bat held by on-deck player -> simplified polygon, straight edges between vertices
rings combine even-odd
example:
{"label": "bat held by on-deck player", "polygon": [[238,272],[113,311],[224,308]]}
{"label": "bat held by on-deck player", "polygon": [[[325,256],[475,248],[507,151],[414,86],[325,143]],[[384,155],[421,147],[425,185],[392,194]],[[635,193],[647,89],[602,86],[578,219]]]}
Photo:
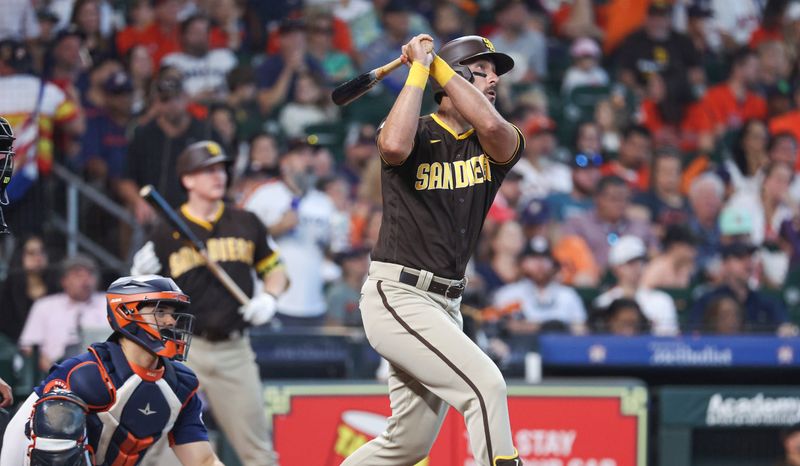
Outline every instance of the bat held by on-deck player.
{"label": "bat held by on-deck player", "polygon": [[209,256],[206,246],[190,229],[177,213],[166,201],[156,189],[151,185],[147,185],[140,189],[140,196],[153,207],[178,234],[192,245],[203,258],[207,267],[220,282],[236,299],[240,304],[245,305],[251,300],[233,280],[224,269]]}

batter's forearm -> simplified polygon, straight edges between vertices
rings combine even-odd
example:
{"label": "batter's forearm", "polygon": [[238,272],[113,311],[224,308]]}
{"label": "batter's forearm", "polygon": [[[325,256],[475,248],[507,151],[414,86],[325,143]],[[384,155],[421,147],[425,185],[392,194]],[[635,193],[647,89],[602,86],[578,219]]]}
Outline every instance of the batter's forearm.
{"label": "batter's forearm", "polygon": [[417,130],[423,95],[423,89],[406,84],[401,91],[390,112],[378,137],[377,144],[382,156],[387,163],[394,165],[402,163],[412,151]]}
{"label": "batter's forearm", "polygon": [[471,83],[459,75],[455,75],[444,87],[446,94],[450,99],[456,109],[479,134],[484,134],[489,135],[508,124],[505,119],[501,116],[492,103]]}

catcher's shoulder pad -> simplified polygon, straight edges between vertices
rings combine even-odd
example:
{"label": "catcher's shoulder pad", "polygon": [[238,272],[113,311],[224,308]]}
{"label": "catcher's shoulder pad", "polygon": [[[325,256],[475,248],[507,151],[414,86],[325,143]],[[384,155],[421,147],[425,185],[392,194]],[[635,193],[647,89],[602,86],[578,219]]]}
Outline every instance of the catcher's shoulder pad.
{"label": "catcher's shoulder pad", "polygon": [[90,360],[79,363],[71,369],[67,377],[67,388],[76,394],[80,398],[85,401],[90,411],[103,411],[109,408],[115,402],[115,389],[108,376],[103,366],[97,360]]}
{"label": "catcher's shoulder pad", "polygon": [[[167,381],[174,389],[176,394],[180,400],[185,403],[199,387],[199,381],[193,371],[182,363],[174,361],[168,361],[166,368],[170,368],[165,373],[165,377]],[[175,377],[172,381],[168,379]]]}

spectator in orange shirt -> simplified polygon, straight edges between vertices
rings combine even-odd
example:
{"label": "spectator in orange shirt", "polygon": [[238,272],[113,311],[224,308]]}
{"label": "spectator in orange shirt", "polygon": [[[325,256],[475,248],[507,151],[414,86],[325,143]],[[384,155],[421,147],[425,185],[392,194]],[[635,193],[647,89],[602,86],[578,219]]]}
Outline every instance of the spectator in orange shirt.
{"label": "spectator in orange shirt", "polygon": [[242,45],[245,29],[242,19],[244,12],[237,1],[233,0],[214,0],[209,3],[209,15],[212,25],[210,32],[210,46],[212,49],[219,48],[227,48],[234,52],[238,52]]}
{"label": "spectator in orange shirt", "polygon": [[763,43],[769,41],[783,41],[783,20],[789,1],[785,0],[778,1],[767,1],[763,12],[763,16],[760,25],[751,35],[749,41],[749,47],[753,49],[758,48]]}
{"label": "spectator in orange shirt", "polygon": [[152,5],[152,0],[134,0],[127,14],[126,22],[127,26],[116,35],[116,43],[117,51],[119,56],[125,56],[132,47],[138,44],[142,44],[148,41],[147,35],[154,20],[154,11]]}
{"label": "spectator in orange shirt", "polygon": [[147,28],[142,36],[142,43],[146,45],[150,51],[152,56],[154,67],[158,69],[162,58],[169,53],[180,51],[180,40],[178,14],[180,10],[181,5],[178,0],[155,0],[155,21]]}
{"label": "spectator in orange shirt", "polygon": [[732,69],[728,80],[709,89],[704,98],[702,104],[712,123],[717,136],[721,136],[730,131],[740,129],[747,119],[765,119],[767,110],[766,101],[749,89],[757,83],[759,67],[758,55],[751,49],[741,49],[734,56],[732,62]]}
{"label": "spectator in orange shirt", "polygon": [[617,159],[606,163],[601,169],[602,176],[615,175],[625,180],[629,187],[635,191],[644,192],[649,189],[650,175],[650,163],[652,156],[652,135],[646,127],[638,125],[631,125],[624,132]]}
{"label": "spectator in orange shirt", "polygon": [[642,124],[649,129],[653,136],[656,146],[675,146],[686,152],[692,152],[698,150],[709,151],[713,149],[714,140],[711,122],[699,103],[695,102],[683,104],[673,97],[675,90],[667,87],[665,80],[658,74],[651,74],[648,81],[647,96],[643,101],[641,106]]}
{"label": "spectator in orange shirt", "polygon": [[[781,133],[788,133],[795,137],[795,141],[800,141],[800,83],[795,83],[794,92],[794,99],[795,109],[783,114],[772,118],[769,122],[769,128],[770,134],[774,136]],[[800,171],[800,156],[794,166],[795,171]]]}

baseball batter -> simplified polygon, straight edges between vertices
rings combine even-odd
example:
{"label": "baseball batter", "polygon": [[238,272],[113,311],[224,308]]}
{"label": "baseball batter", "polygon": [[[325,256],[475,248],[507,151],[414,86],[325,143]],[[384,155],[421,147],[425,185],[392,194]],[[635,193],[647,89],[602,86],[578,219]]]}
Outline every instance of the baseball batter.
{"label": "baseball batter", "polygon": [[[369,276],[362,289],[361,310],[366,334],[372,346],[390,363],[389,389],[392,412],[386,431],[347,458],[342,465],[400,466],[414,464],[428,456],[449,405],[464,415],[476,466],[517,466],[522,464],[512,443],[505,384],[499,369],[462,331],[460,303],[465,284],[464,270],[475,248],[486,215],[500,184],[525,147],[521,131],[504,119],[494,108],[499,77],[515,66],[510,56],[496,51],[490,41],[480,36],[461,37],[445,44],[436,56],[423,50],[423,42],[432,38],[421,34],[402,47],[404,61],[411,64],[410,75],[376,138],[382,159],[383,220],[377,244],[373,250]],[[439,107],[434,114],[419,117],[424,89],[430,76]]]}

